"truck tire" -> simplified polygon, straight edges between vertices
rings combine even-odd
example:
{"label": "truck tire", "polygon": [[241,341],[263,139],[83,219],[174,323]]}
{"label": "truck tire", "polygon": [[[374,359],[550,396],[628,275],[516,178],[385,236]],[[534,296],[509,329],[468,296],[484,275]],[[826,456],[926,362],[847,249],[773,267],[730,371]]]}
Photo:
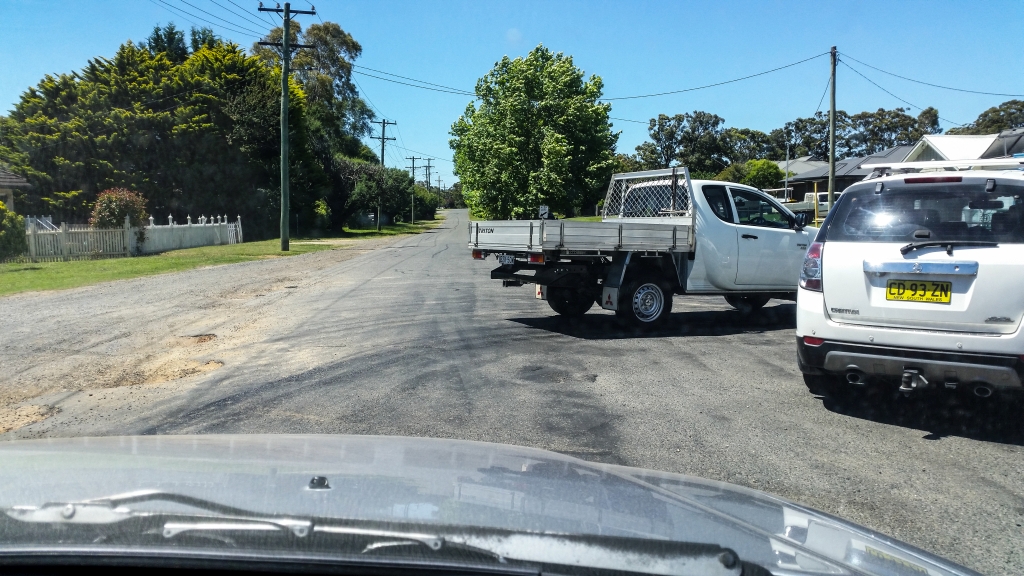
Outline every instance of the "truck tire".
{"label": "truck tire", "polygon": [[594,297],[575,289],[558,287],[548,287],[547,301],[552,310],[562,316],[569,317],[578,317],[584,315],[595,303]]}
{"label": "truck tire", "polygon": [[642,328],[652,328],[662,325],[668,318],[671,312],[672,304],[672,292],[668,288],[665,282],[653,275],[644,275],[626,283],[620,291],[620,298],[616,315],[621,320],[630,326]]}
{"label": "truck tire", "polygon": [[727,295],[724,300],[743,315],[748,315],[764,307],[771,298],[768,296],[753,296]]}

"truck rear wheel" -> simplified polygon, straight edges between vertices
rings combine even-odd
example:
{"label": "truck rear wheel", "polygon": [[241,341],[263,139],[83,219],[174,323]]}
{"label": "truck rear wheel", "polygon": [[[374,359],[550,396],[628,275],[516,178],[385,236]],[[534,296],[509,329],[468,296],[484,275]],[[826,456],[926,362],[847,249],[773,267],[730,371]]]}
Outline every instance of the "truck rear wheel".
{"label": "truck rear wheel", "polygon": [[642,276],[627,283],[620,292],[620,299],[616,315],[628,324],[637,327],[651,328],[663,324],[669,316],[672,306],[672,294],[667,288],[664,282],[653,276]]}
{"label": "truck rear wheel", "polygon": [[547,291],[547,301],[552,310],[560,315],[568,317],[578,317],[583,315],[595,304],[595,298],[591,295],[572,288],[553,287],[549,287]]}
{"label": "truck rear wheel", "polygon": [[743,315],[747,315],[764,307],[771,298],[768,296],[753,296],[727,295],[724,300]]}

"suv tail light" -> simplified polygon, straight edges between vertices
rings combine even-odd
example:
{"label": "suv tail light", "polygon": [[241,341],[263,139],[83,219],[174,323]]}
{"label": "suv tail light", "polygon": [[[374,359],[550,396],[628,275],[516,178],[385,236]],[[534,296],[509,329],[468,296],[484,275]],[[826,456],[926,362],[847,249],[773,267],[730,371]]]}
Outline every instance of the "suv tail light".
{"label": "suv tail light", "polygon": [[800,272],[799,285],[802,288],[813,291],[822,291],[822,267],[821,263],[823,248],[823,243],[813,242],[809,247],[805,255],[803,265]]}
{"label": "suv tail light", "polygon": [[810,336],[804,336],[803,341],[805,345],[816,347],[820,346],[824,343],[824,339]]}

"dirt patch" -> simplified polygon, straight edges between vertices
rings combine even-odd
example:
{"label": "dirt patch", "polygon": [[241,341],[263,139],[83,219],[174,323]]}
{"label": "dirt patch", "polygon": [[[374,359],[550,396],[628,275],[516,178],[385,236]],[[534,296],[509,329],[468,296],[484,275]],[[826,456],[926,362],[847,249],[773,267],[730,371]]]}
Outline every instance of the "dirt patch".
{"label": "dirt patch", "polygon": [[176,361],[165,364],[150,373],[144,383],[156,383],[179,379],[212,371],[221,368],[224,364],[218,361],[209,361],[205,363],[189,360],[185,361]]}
{"label": "dirt patch", "polygon": [[0,408],[0,434],[19,429],[30,424],[42,421],[54,413],[54,410],[50,406],[36,405],[30,405],[14,408]]}

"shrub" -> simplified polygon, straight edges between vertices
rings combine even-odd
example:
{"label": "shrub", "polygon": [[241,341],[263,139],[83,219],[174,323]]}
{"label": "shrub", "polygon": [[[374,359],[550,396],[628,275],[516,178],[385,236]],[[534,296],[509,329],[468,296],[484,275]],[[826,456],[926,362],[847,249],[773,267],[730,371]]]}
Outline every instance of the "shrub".
{"label": "shrub", "polygon": [[148,223],[148,218],[145,199],[139,193],[123,188],[112,188],[104,191],[99,194],[95,202],[89,224],[94,228],[120,228],[124,226],[124,219],[128,215],[131,226],[141,228]]}
{"label": "shrub", "polygon": [[148,218],[145,198],[139,193],[123,188],[113,188],[101,192],[96,199],[89,222],[90,226],[94,228],[120,228],[124,226],[125,216],[129,218],[130,226],[137,228],[137,242],[141,244],[145,239],[145,227],[148,223]]}
{"label": "shrub", "polygon": [[0,259],[21,255],[27,252],[28,248],[25,231],[25,225],[24,218],[7,209],[4,203],[0,201]]}

